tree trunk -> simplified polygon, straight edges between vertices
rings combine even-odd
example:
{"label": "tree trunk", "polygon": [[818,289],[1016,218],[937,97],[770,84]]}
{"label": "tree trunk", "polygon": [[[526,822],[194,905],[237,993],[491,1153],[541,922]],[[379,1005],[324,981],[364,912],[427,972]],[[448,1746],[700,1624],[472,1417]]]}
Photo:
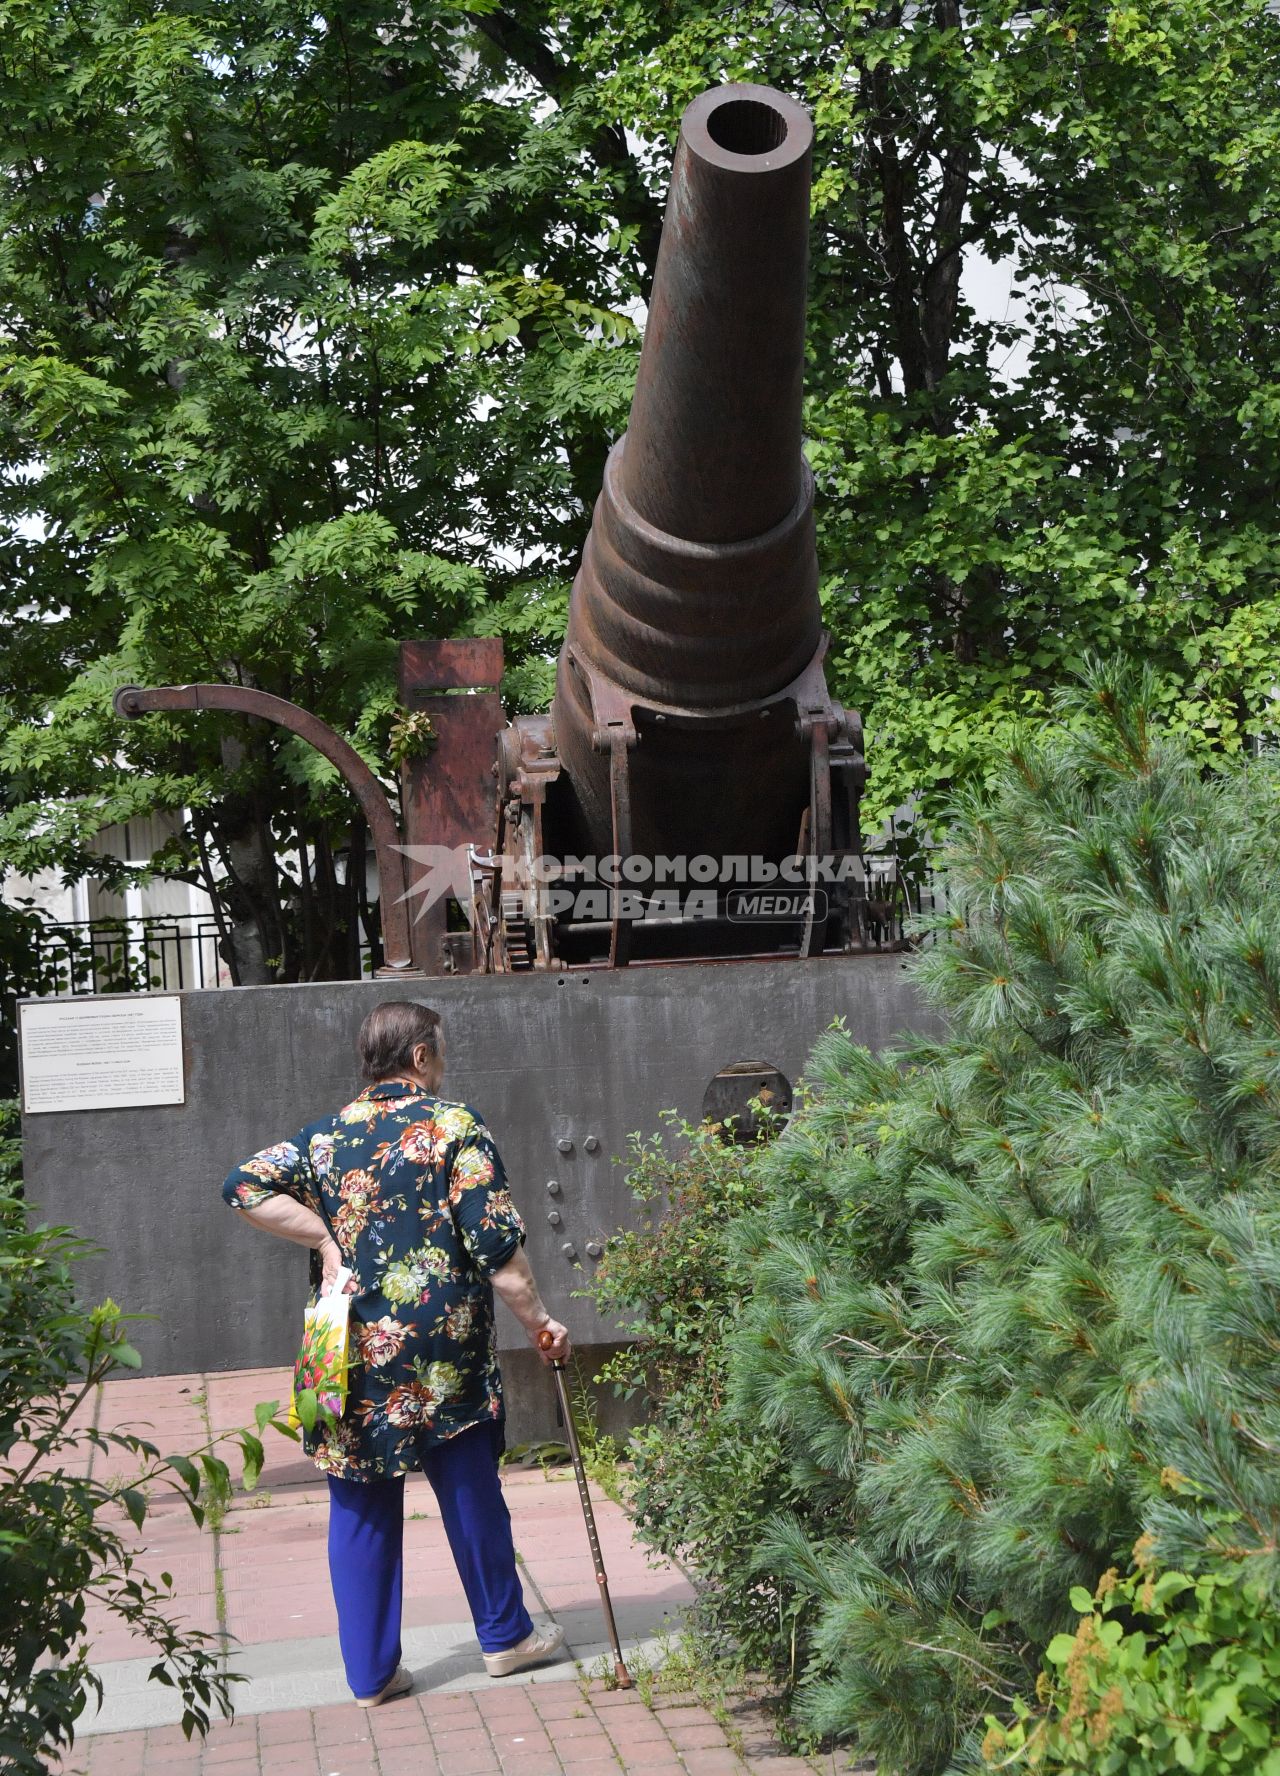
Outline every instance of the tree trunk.
{"label": "tree trunk", "polygon": [[[230,955],[226,958],[242,985],[271,984],[281,977],[285,945],[279,913],[277,867],[273,847],[253,795],[241,794],[224,800],[210,818],[228,878],[218,886],[225,907]],[[230,774],[243,769],[247,749],[239,738],[228,733],[221,741],[222,763]]]}

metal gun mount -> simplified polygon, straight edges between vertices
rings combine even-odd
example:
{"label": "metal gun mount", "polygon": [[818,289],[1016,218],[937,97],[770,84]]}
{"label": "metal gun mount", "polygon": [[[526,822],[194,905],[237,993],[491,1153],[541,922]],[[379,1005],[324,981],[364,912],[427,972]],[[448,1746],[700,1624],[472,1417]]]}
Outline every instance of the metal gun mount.
{"label": "metal gun mount", "polygon": [[[551,710],[502,725],[500,641],[417,641],[402,646],[400,688],[405,707],[430,711],[436,745],[402,770],[403,844],[386,793],[344,740],[296,706],[232,686],[195,686],[119,692],[115,707],[129,716],[161,708],[234,708],[285,723],[342,769],[365,809],[377,854],[389,972],[517,971],[780,954],[801,957],[868,947],[858,803],[865,776],[860,716],[833,701],[826,687],[813,517],[813,479],[802,454],[802,396],[812,122],[800,105],[766,86],[730,85],[703,93],[683,115],[629,426],[612,450],[573,592]],[[630,917],[624,882],[653,880],[663,859],[755,858],[766,872],[803,859],[801,880],[813,886],[820,860],[858,861],[859,871],[807,897],[794,918],[756,924],[734,922],[721,886],[710,910]],[[468,857],[466,892],[451,932],[443,899],[410,920],[408,903],[420,881],[414,849],[455,847]],[[600,914],[576,911],[584,856],[620,860]]]}

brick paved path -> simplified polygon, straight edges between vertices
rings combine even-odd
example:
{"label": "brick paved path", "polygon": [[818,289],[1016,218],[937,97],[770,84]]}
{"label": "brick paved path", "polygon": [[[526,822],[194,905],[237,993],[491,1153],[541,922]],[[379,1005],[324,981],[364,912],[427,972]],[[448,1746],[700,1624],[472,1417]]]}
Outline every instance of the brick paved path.
{"label": "brick paved path", "polygon": [[366,1714],[349,1704],[269,1713],[214,1728],[205,1745],[186,1743],[177,1727],[91,1737],[63,1764],[64,1771],[85,1771],[92,1776],[306,1776],[623,1776],[748,1776],[812,1776],[814,1769],[834,1769],[830,1760],[815,1764],[780,1754],[761,1715],[744,1706],[731,1713],[728,1732],[690,1697],[655,1695],[652,1709],[634,1692],[608,1691],[597,1681],[545,1683],[492,1691],[404,1697]]}
{"label": "brick paved path", "polygon": [[[782,1756],[761,1713],[744,1704],[722,1725],[690,1696],[666,1694],[651,1675],[694,1592],[684,1574],[642,1547],[618,1505],[592,1491],[620,1632],[640,1688],[610,1692],[598,1676],[604,1644],[593,1571],[571,1473],[505,1471],[504,1480],[529,1607],[537,1620],[562,1623],[572,1659],[497,1682],[486,1677],[430,1489],[414,1476],[406,1499],[404,1661],[415,1674],[416,1693],[366,1713],[346,1699],[324,1552],[328,1489],[298,1447],[274,1435],[258,1492],[238,1494],[223,1518],[200,1532],[181,1503],[159,1495],[148,1516],[137,1559],[145,1571],[173,1573],[177,1591],[173,1613],[222,1638],[228,1665],[249,1679],[235,1686],[236,1721],[214,1726],[206,1742],[183,1740],[176,1692],[146,1681],[154,1656],[105,1615],[90,1618],[94,1666],[107,1691],[101,1712],[90,1703],[62,1772],[105,1776],[510,1776],[719,1776],[719,1772],[781,1776],[837,1767]],[[131,1428],[166,1450],[189,1450],[213,1432],[252,1422],[254,1403],[287,1395],[288,1372],[275,1370],[109,1382],[84,1414],[101,1428]]]}

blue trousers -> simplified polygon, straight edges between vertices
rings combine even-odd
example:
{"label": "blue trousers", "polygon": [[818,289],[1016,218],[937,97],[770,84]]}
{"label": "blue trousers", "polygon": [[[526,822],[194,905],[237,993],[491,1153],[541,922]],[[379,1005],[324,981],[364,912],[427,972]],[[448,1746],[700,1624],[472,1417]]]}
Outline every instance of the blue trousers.
{"label": "blue trousers", "polygon": [[[404,1478],[351,1481],[329,1475],[330,1504],[328,1555],[343,1659],[349,1686],[356,1697],[375,1695],[395,1673],[401,1657]],[[513,1647],[533,1630],[517,1572],[509,1512],[500,1487],[497,1459],[501,1432],[497,1425],[481,1424],[428,1449],[423,1458],[483,1653]]]}

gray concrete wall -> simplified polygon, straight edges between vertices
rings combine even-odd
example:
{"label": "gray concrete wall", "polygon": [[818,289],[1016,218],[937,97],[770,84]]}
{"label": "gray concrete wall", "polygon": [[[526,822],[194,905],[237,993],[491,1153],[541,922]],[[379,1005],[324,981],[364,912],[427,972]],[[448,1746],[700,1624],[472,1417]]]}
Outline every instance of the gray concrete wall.
{"label": "gray concrete wall", "polygon": [[[477,1106],[495,1134],[529,1232],[527,1250],[549,1308],[568,1324],[580,1346],[599,1346],[618,1336],[588,1302],[572,1298],[592,1262],[585,1249],[633,1219],[621,1156],[630,1131],[655,1132],[669,1107],[697,1121],[705,1088],[717,1070],[735,1061],[767,1060],[796,1082],[815,1037],[842,1014],[856,1039],[881,1049],[903,1028],[932,1028],[894,955],[792,962],[718,963],[543,976],[455,977],[409,983],[380,981],[192,992],[183,995],[187,1101],[183,1106],[35,1115],[23,1127],[28,1197],[40,1218],[69,1224],[102,1247],[104,1255],[80,1267],[82,1295],[154,1314],[134,1339],[151,1374],[292,1362],[306,1289],[306,1254],[251,1228],[221,1203],[222,1177],[241,1159],[351,1099],[358,1087],[352,1046],[361,1019],[380,998],[415,997],[441,1010],[449,1043],[445,1093]],[[503,1348],[524,1348],[524,1335],[502,1311]],[[512,1434],[551,1434],[541,1417],[512,1427]],[[561,1252],[566,1240],[576,1245],[577,1262]]]}

